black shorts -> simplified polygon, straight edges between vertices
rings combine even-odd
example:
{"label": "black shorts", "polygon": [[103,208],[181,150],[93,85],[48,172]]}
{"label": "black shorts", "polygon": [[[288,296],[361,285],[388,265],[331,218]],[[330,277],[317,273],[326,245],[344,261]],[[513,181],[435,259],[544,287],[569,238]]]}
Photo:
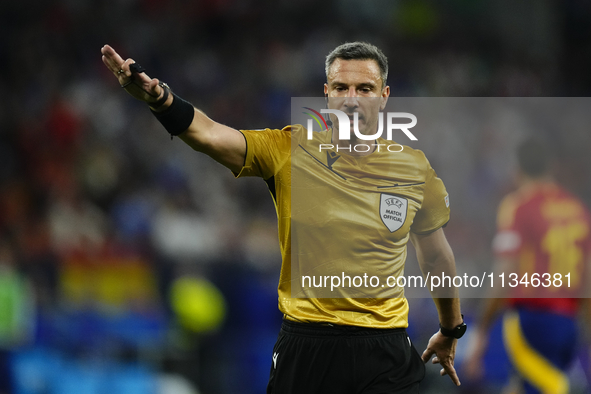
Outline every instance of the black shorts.
{"label": "black shorts", "polygon": [[425,374],[425,366],[404,329],[378,329],[348,326],[334,326],[284,321],[273,351],[271,370],[267,394],[413,394],[419,393],[419,384]]}

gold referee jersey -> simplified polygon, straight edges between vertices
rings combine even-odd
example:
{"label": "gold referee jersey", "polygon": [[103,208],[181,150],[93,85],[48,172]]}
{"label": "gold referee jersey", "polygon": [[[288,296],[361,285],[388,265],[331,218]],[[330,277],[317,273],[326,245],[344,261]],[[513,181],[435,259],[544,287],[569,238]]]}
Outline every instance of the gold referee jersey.
{"label": "gold referee jersey", "polygon": [[[333,149],[318,149],[321,143],[331,143],[331,130],[314,133],[313,140],[306,140],[307,131],[297,124],[280,130],[242,130],[247,143],[247,152],[244,166],[237,176],[260,176],[267,182],[275,203],[278,217],[279,239],[283,262],[278,286],[279,308],[287,319],[305,322],[318,322],[378,328],[402,328],[408,325],[408,303],[401,288],[387,286],[384,278],[403,276],[409,233],[427,234],[446,224],[449,219],[449,201],[443,183],[437,176],[423,153],[406,146],[399,152],[390,152],[385,148],[393,143],[379,138],[376,142],[381,148],[368,155],[355,156]],[[352,278],[365,276],[365,284],[351,283]],[[339,277],[339,286],[326,280],[331,276]],[[366,279],[372,276],[377,276],[370,286]]]}

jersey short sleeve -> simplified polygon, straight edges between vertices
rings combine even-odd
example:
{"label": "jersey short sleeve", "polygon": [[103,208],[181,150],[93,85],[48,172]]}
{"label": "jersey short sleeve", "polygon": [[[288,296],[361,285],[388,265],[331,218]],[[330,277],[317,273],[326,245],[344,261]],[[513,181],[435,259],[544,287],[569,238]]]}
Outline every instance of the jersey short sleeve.
{"label": "jersey short sleeve", "polygon": [[523,235],[521,229],[521,220],[518,215],[519,202],[517,197],[513,195],[509,195],[500,202],[497,214],[497,232],[493,240],[493,252],[498,256],[509,256],[516,255],[519,251],[523,242]]}
{"label": "jersey short sleeve", "polygon": [[276,129],[250,130],[240,130],[246,141],[246,155],[244,165],[240,172],[236,175],[237,177],[252,176],[258,176],[267,179],[275,175],[279,170],[289,160],[291,145],[291,125],[280,130]]}
{"label": "jersey short sleeve", "polygon": [[418,234],[428,234],[438,229],[446,224],[450,219],[449,197],[442,180],[438,178],[432,167],[428,164],[423,196],[423,201],[421,207],[417,212],[411,227],[411,231]]}

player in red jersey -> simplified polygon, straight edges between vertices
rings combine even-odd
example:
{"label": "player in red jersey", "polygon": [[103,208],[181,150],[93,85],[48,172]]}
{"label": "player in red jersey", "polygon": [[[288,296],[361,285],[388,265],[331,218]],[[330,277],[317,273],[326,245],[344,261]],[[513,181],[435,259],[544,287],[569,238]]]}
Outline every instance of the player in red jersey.
{"label": "player in red jersey", "polygon": [[487,333],[498,313],[504,311],[503,324],[503,337],[507,354],[519,379],[521,390],[527,394],[540,393],[569,393],[569,380],[565,373],[575,356],[577,341],[576,317],[583,300],[584,279],[591,262],[591,214],[580,200],[556,184],[549,174],[550,152],[546,145],[536,139],[529,139],[518,148],[520,188],[504,198],[498,210],[498,231],[493,243],[493,249],[497,259],[496,264],[497,274],[504,274],[505,289],[510,288],[512,292],[505,295],[511,298],[489,298],[475,333],[474,346],[466,363],[467,375],[475,378],[483,373],[482,358],[487,346]]}

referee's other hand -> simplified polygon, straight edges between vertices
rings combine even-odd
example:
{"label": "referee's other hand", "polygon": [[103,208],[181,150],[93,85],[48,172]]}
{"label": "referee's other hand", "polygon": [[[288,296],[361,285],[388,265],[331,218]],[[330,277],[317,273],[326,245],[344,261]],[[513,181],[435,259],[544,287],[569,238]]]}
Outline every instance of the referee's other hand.
{"label": "referee's other hand", "polygon": [[442,368],[439,375],[443,376],[448,375],[457,387],[461,384],[454,367],[454,361],[457,343],[457,339],[444,336],[440,332],[436,332],[429,340],[426,350],[423,352],[422,357],[423,362],[426,363],[433,357],[432,362],[434,364],[440,364]]}

